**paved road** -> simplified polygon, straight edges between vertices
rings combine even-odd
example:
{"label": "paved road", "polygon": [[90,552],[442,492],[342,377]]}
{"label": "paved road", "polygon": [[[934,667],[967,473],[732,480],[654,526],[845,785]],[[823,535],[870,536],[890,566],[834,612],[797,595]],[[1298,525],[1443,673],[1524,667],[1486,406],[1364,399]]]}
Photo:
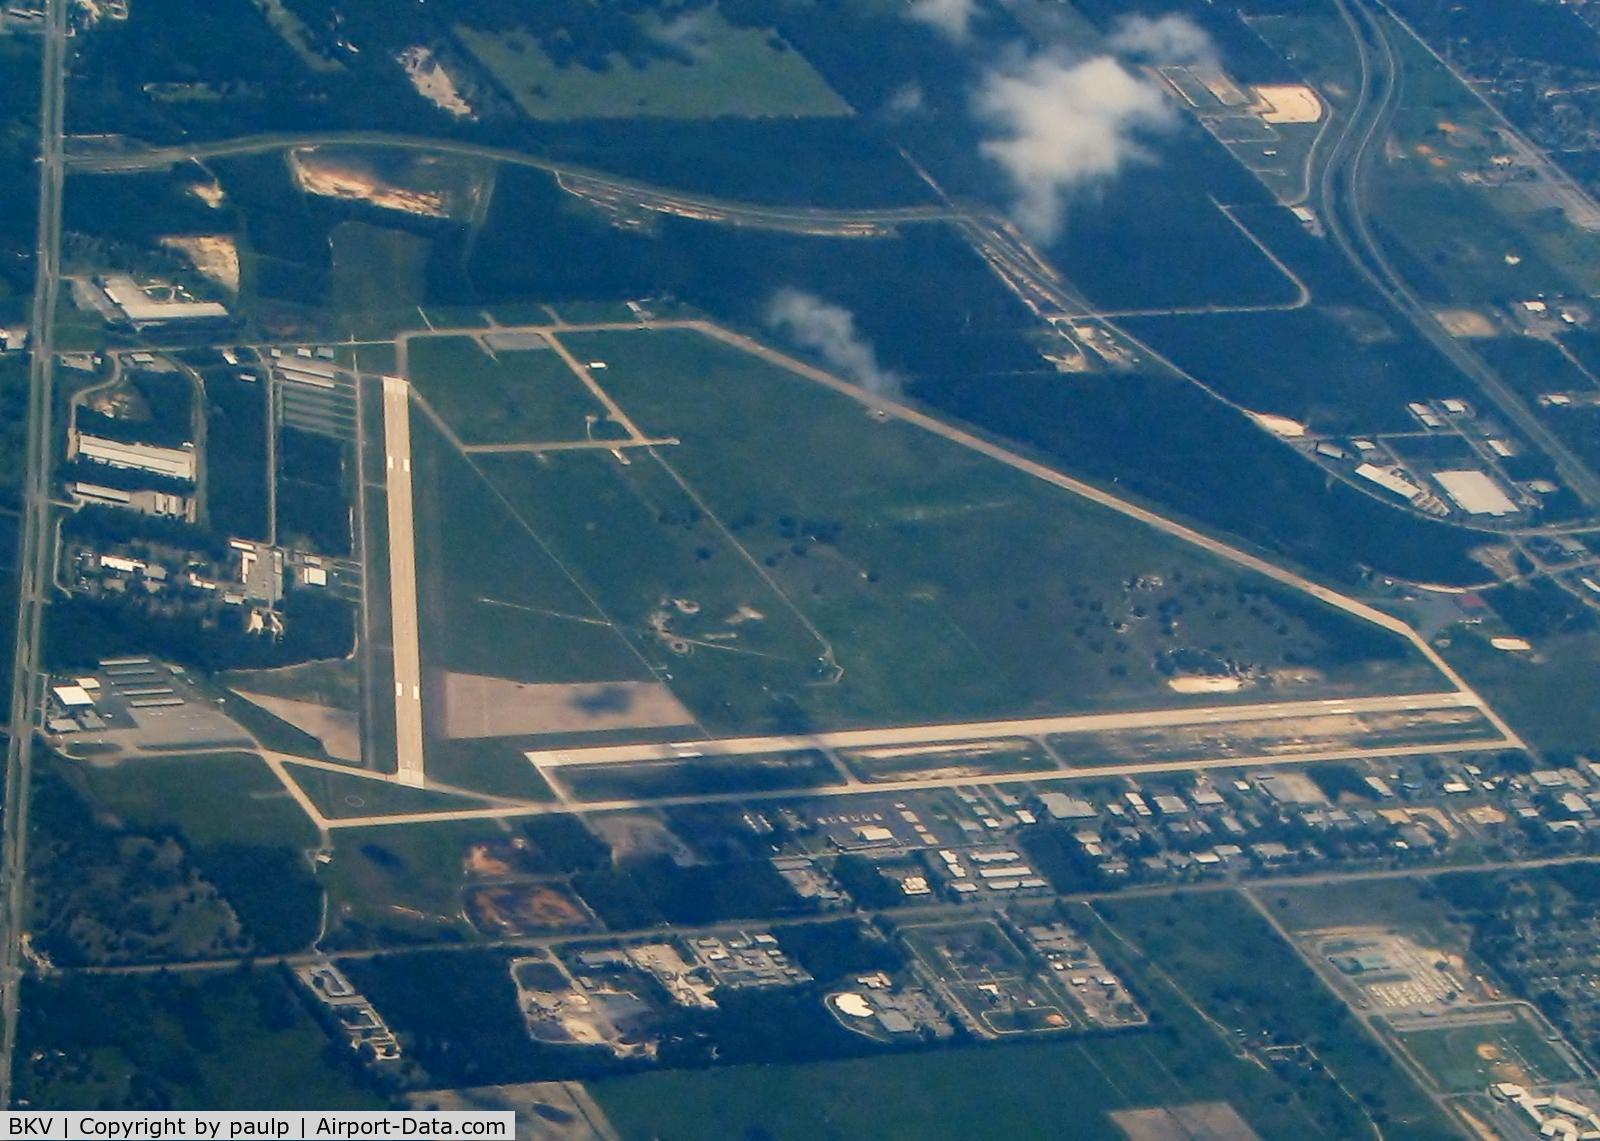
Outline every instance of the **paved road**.
{"label": "paved road", "polygon": [[395,690],[397,769],[396,781],[421,788],[424,781],[424,759],[418,593],[415,563],[415,546],[409,386],[400,378],[386,377],[382,379],[384,416],[392,638]]}
{"label": "paved road", "polygon": [[52,583],[54,550],[49,502],[55,353],[53,332],[60,285],[61,210],[64,177],[63,154],[67,0],[47,0],[40,96],[40,163],[35,288],[30,322],[31,360],[18,622],[16,627],[3,812],[0,816],[0,1006],[0,1108],[10,1108],[28,902],[26,878],[33,733],[42,704],[44,680],[38,673],[43,611]]}
{"label": "paved road", "polygon": [[931,724],[847,730],[790,736],[768,736],[595,746],[527,752],[528,759],[541,767],[717,757],[734,757],[814,749],[842,749],[991,740],[1006,738],[1153,728],[1222,725],[1348,714],[1476,708],[1478,704],[1469,693],[1446,693],[1311,700],[1244,705],[1178,708],[946,724]]}
{"label": "paved road", "polygon": [[[1600,855],[1579,854],[1531,859],[1467,864],[1316,872],[1300,875],[1244,876],[1178,884],[1156,884],[1101,891],[1065,893],[1059,898],[1092,902],[1185,894],[1304,888],[1331,884],[1431,878],[1444,875],[1529,870],[1568,865],[1600,863]],[[459,939],[408,944],[401,953],[447,950],[480,950],[493,947],[548,948],[596,939],[597,932],[569,932],[479,939],[464,943]],[[670,933],[685,938],[745,931],[757,926],[779,929],[837,922],[842,914],[834,910],[805,915],[740,917],[702,926],[672,925]],[[182,962],[57,968],[62,974],[139,975],[166,972],[237,970],[244,962],[261,962],[257,957],[243,956]],[[884,920],[896,924],[941,918],[982,916],[993,909],[968,903],[936,903],[861,910],[850,913],[868,921]],[[273,961],[310,965],[333,959],[369,959],[397,953],[393,946],[324,952],[316,951],[281,956]],[[659,926],[599,932],[598,937],[623,942],[661,937],[670,929]]]}
{"label": "paved road", "polygon": [[628,204],[660,212],[678,213],[708,220],[807,232],[832,228],[848,234],[867,226],[891,225],[902,222],[936,222],[964,216],[964,212],[943,206],[925,205],[856,210],[752,205],[709,196],[670,191],[582,166],[504,148],[452,140],[379,132],[346,131],[287,134],[262,134],[231,139],[111,152],[77,153],[66,160],[73,170],[111,172],[163,169],[191,160],[265,153],[304,147],[359,146],[444,153],[539,169],[563,178],[590,194],[600,190],[628,196]]}

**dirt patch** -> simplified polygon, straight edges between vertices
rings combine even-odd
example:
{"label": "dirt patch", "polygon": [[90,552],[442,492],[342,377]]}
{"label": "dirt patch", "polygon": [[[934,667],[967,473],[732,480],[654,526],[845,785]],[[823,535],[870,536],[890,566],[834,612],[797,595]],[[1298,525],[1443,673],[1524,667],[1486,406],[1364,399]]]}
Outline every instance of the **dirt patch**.
{"label": "dirt patch", "polygon": [[1176,692],[1187,694],[1224,693],[1235,692],[1243,688],[1245,682],[1241,678],[1224,676],[1185,676],[1168,679],[1167,685]]}
{"label": "dirt patch", "polygon": [[447,673],[444,686],[444,735],[450,739],[532,735],[544,733],[593,732],[620,729],[690,725],[694,719],[665,685],[654,682],[535,684],[470,674]]}
{"label": "dirt patch", "polygon": [[1230,1104],[1220,1101],[1177,1106],[1117,1111],[1110,1114],[1113,1121],[1131,1141],[1257,1141],[1258,1135]]}
{"label": "dirt patch", "polygon": [[320,740],[329,757],[359,763],[362,757],[359,717],[354,713],[309,702],[292,700],[259,693],[235,690],[240,696],[306,733]]}
{"label": "dirt patch", "polygon": [[639,813],[608,813],[592,820],[593,829],[610,846],[613,863],[665,854],[682,867],[696,862],[692,849],[658,817]]}
{"label": "dirt patch", "polygon": [[454,79],[428,48],[414,45],[396,56],[416,91],[437,107],[458,118],[474,118],[473,108],[460,91]]}
{"label": "dirt patch", "polygon": [[1313,89],[1304,84],[1285,84],[1281,85],[1259,85],[1254,88],[1255,95],[1268,106],[1261,111],[1261,118],[1269,124],[1315,124],[1322,118],[1323,112],[1321,101]]}
{"label": "dirt patch", "polygon": [[538,850],[523,837],[478,842],[469,846],[464,861],[464,870],[469,876],[480,879],[499,878],[535,872],[539,869]]}
{"label": "dirt patch", "polygon": [[427,217],[445,218],[450,215],[449,203],[444,192],[396,186],[355,163],[318,155],[313,149],[290,151],[290,168],[298,184],[305,193],[349,201],[361,201],[379,207]]}
{"label": "dirt patch", "polygon": [[510,884],[472,887],[465,894],[466,913],[473,925],[482,933],[493,936],[517,936],[539,931],[570,930],[589,926],[588,916],[576,900],[559,888],[549,884]]}
{"label": "dirt patch", "polygon": [[207,235],[203,236],[168,236],[160,239],[160,244],[181,254],[189,260],[197,272],[234,293],[238,292],[240,281],[240,264],[238,251],[233,237],[228,235]]}
{"label": "dirt patch", "polygon": [[1461,308],[1447,308],[1435,310],[1434,316],[1452,337],[1464,339],[1480,339],[1497,337],[1500,331],[1494,322],[1485,314],[1476,310]]}

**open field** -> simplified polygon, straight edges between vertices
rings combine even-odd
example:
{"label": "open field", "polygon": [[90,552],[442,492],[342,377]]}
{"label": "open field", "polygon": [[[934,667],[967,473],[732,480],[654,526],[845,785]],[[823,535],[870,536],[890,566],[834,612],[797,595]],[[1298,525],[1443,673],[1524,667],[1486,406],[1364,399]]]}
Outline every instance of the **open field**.
{"label": "open field", "polygon": [[319,876],[328,895],[329,928],[334,945],[344,946],[461,937],[474,932],[463,912],[464,859],[472,843],[506,835],[497,823],[473,821],[415,825],[376,829],[352,829],[339,833],[331,861],[319,868]]}
{"label": "open field", "polygon": [[1345,1005],[1241,895],[1207,895],[1117,900],[1097,907],[1107,923],[1221,1024],[1237,1029],[1241,1048],[1260,1051],[1263,1062],[1282,1052],[1281,1062],[1292,1069],[1303,1088],[1322,1086],[1329,1111],[1342,1121],[1341,1136],[1356,1136],[1370,1128],[1369,1114],[1382,1113],[1384,1136],[1441,1137],[1454,1135],[1438,1110],[1369,1036]]}
{"label": "open field", "polygon": [[482,806],[483,802],[473,798],[409,786],[401,783],[289,763],[285,766],[291,778],[304,790],[320,812],[329,818],[378,816],[465,809]]}
{"label": "open field", "polygon": [[190,757],[136,759],[107,768],[81,767],[84,780],[97,805],[136,828],[177,828],[194,843],[266,844],[302,848],[315,845],[317,831],[260,758],[248,753],[225,753]]}
{"label": "open field", "polygon": [[664,22],[653,16],[640,17],[647,32],[675,49],[640,62],[611,55],[601,71],[574,61],[558,67],[535,40],[520,31],[493,33],[461,27],[456,30],[473,55],[513,97],[523,112],[533,119],[578,119],[646,116],[676,118],[848,115],[849,109],[799,54],[760,29],[731,27],[712,6]]}
{"label": "open field", "polygon": [[620,435],[618,427],[605,420],[605,411],[553,350],[538,338],[525,347],[493,349],[480,337],[414,337],[408,344],[408,377],[421,395],[460,440],[468,444],[504,444],[580,440]]}
{"label": "open field", "polygon": [[560,334],[580,359],[606,362],[602,383],[644,432],[682,440],[621,463],[603,454],[487,458],[480,466],[555,561],[582,587],[589,609],[524,601],[544,626],[593,627],[596,610],[663,677],[700,722],[715,731],[1028,715],[1052,710],[1182,702],[1168,681],[1192,673],[1236,673],[1250,686],[1270,680],[1278,698],[1424,685],[1428,672],[1399,640],[911,425],[875,417],[859,404],[801,377],[689,330]]}
{"label": "open field", "polygon": [[538,683],[653,680],[649,671],[550,549],[544,538],[519,517],[425,416],[415,415],[412,432],[422,656],[428,674],[441,670]]}
{"label": "open field", "polygon": [[1542,639],[1536,656],[1507,654],[1490,647],[1485,640],[1466,633],[1455,637],[1447,653],[1452,665],[1461,670],[1519,733],[1535,746],[1559,754],[1582,753],[1600,741],[1600,709],[1594,702],[1569,700],[1572,692],[1593,692],[1600,683],[1600,634],[1582,633]]}
{"label": "open field", "polygon": [[1259,894],[1286,928],[1296,933],[1346,927],[1377,927],[1400,931],[1427,946],[1465,948],[1465,931],[1450,924],[1444,910],[1430,890],[1419,880],[1395,879],[1369,882],[1321,884],[1303,887],[1272,886],[1259,889]]}

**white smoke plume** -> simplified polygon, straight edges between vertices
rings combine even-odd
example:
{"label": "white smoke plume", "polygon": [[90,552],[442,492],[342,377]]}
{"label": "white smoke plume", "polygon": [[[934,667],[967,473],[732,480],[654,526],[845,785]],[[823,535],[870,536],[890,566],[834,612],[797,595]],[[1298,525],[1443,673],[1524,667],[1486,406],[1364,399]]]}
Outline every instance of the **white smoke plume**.
{"label": "white smoke plume", "polygon": [[977,0],[912,0],[908,14],[912,19],[931,26],[956,42],[965,42],[970,35],[972,22],[978,10]]}
{"label": "white smoke plume", "polygon": [[1004,170],[1014,188],[1013,221],[1033,239],[1049,242],[1059,235],[1070,193],[1084,185],[1109,178],[1130,162],[1149,160],[1141,137],[1171,129],[1179,119],[1159,84],[1132,73],[1108,55],[1078,61],[1051,52],[1014,58],[987,72],[974,95],[974,113],[990,128],[981,153]]}
{"label": "white smoke plume", "polygon": [[785,288],[778,291],[769,302],[766,315],[767,324],[786,335],[799,345],[816,353],[832,367],[876,395],[894,397],[900,390],[900,377],[879,365],[872,347],[857,332],[853,315],[849,310],[797,289]]}
{"label": "white smoke plume", "polygon": [[1114,50],[1158,66],[1212,65],[1217,62],[1216,48],[1209,35],[1189,18],[1175,13],[1153,19],[1140,15],[1129,16],[1120,21],[1108,42]]}

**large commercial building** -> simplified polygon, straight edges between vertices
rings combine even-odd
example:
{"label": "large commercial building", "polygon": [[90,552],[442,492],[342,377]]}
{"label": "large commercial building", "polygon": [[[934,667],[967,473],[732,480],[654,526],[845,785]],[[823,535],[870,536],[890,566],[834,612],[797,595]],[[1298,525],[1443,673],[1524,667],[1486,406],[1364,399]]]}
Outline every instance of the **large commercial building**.
{"label": "large commercial building", "polygon": [[197,300],[181,295],[175,287],[162,285],[161,290],[173,295],[165,299],[153,297],[150,288],[140,286],[130,275],[118,274],[97,278],[97,284],[110,302],[136,328],[167,323],[201,320],[226,320],[230,315],[222,303]]}
{"label": "large commercial building", "polygon": [[196,477],[196,456],[192,448],[169,448],[146,444],[126,443],[89,435],[78,435],[69,457],[88,459],[112,467],[145,471],[170,478],[194,482]]}

